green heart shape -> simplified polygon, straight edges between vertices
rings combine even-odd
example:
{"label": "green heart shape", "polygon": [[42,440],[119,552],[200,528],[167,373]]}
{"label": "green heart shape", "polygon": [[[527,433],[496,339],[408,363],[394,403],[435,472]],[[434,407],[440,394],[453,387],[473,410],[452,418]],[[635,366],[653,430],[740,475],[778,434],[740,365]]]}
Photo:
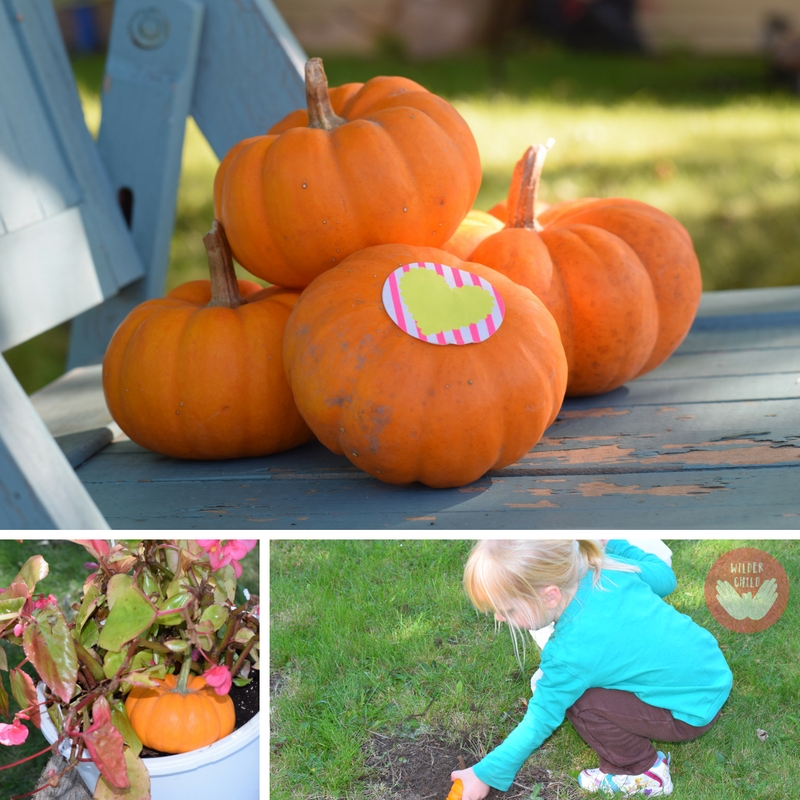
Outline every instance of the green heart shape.
{"label": "green heart shape", "polygon": [[488,291],[478,286],[466,286],[451,288],[442,276],[433,271],[422,268],[413,268],[403,274],[399,281],[399,288],[403,301],[422,332],[425,336],[466,326],[483,320],[491,313],[494,305],[494,296]]}

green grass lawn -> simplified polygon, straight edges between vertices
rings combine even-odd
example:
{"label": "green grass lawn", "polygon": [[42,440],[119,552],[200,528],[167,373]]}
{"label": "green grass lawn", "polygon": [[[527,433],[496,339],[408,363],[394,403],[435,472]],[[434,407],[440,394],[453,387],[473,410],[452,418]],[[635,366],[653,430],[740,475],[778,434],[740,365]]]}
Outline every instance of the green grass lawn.
{"label": "green grass lawn", "polygon": [[[474,613],[461,587],[462,568],[472,542],[423,540],[339,541],[274,541],[270,543],[271,663],[271,799],[276,800],[371,800],[368,754],[377,737],[420,741],[425,733],[464,744],[477,755],[506,736],[521,717],[520,699],[529,697],[529,680],[538,663],[538,649],[529,647],[524,671],[520,672],[506,627],[496,630],[491,618]],[[800,576],[800,549],[797,541],[704,541],[669,541],[679,586],[667,601],[716,635],[734,675],[734,688],[718,723],[705,735],[692,742],[662,746],[672,752],[676,800],[715,800],[719,799],[786,800],[796,796],[800,778],[800,716],[796,705],[800,692],[800,605],[793,595],[781,620],[763,632],[748,635],[729,632],[713,619],[704,602],[704,579],[713,562],[726,551],[741,546],[756,546],[777,557],[786,571],[795,596]],[[596,757],[566,721],[528,761],[524,769],[546,769],[566,787],[580,768],[596,766]],[[758,727],[769,732],[765,743],[755,735]]]}
{"label": "green grass lawn", "polygon": [[[56,596],[69,620],[75,615],[69,606],[79,601],[84,581],[90,571],[82,565],[92,559],[82,546],[63,540],[29,539],[21,541],[6,539],[0,540],[0,588],[7,587],[30,556],[41,553],[49,565],[49,573],[37,586],[36,591]],[[48,753],[30,761],[0,772],[0,800],[7,800],[12,796],[29,792],[33,789],[48,759]],[[29,736],[24,744],[13,747],[0,746],[0,768],[48,747],[46,739],[37,729],[29,725]],[[259,595],[259,545],[241,560],[243,573],[238,585],[247,588],[254,595]],[[22,659],[21,648],[0,641],[0,646],[6,650],[10,667],[16,667]],[[19,708],[11,694],[8,673],[0,672],[0,678],[10,699],[10,712],[11,718]],[[36,680],[36,672],[27,664],[24,668]],[[10,722],[10,719],[0,718],[0,722]]]}
{"label": "green grass lawn", "polygon": [[[366,80],[381,73],[406,75],[454,103],[474,131],[482,160],[484,180],[476,205],[485,210],[506,195],[513,165],[529,144],[556,138],[545,168],[541,196],[549,203],[584,196],[626,196],[650,203],[677,217],[691,233],[699,256],[706,290],[800,284],[800,150],[796,146],[800,123],[800,98],[769,81],[766,64],[756,59],[704,59],[681,56],[660,58],[569,53],[548,44],[524,41],[510,50],[502,62],[479,52],[427,63],[411,63],[388,51],[373,58],[326,57],[330,85]],[[194,123],[188,123],[167,287],[207,275],[202,237],[212,221],[212,184],[218,161]],[[32,391],[56,377],[63,369],[69,327],[61,326],[5,354],[27,391]],[[80,57],[72,61],[89,125],[96,132],[100,121],[99,89],[104,66],[101,57]]]}

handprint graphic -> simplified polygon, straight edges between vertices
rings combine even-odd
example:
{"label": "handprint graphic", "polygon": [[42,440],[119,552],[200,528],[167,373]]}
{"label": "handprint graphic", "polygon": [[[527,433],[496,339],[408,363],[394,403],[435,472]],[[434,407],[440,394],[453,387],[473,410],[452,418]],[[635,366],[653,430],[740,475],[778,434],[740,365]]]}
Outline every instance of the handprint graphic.
{"label": "handprint graphic", "polygon": [[763,630],[776,623],[786,609],[790,594],[789,580],[785,570],[773,555],[757,548],[743,547],[730,550],[715,560],[706,577],[704,588],[706,604],[717,622],[730,630],[742,633],[754,633]]}
{"label": "handprint graphic", "polygon": [[716,585],[717,591],[717,600],[729,615],[736,620],[750,619],[756,621],[762,619],[769,611],[775,603],[778,596],[776,579],[770,578],[761,585],[754,597],[751,591],[740,595],[732,585],[727,581],[718,580]]}

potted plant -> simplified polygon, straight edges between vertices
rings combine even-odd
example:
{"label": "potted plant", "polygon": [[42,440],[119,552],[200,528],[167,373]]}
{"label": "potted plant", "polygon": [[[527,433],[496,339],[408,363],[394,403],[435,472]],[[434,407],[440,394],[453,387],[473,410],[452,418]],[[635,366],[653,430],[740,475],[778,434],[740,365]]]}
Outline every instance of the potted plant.
{"label": "potted plant", "polygon": [[[24,741],[31,723],[68,759],[67,770],[77,767],[96,800],[123,797],[127,800],[158,800],[183,796],[199,798],[216,796],[214,772],[223,772],[221,787],[242,800],[258,797],[258,714],[238,728],[231,693],[252,684],[259,668],[259,600],[254,596],[237,597],[237,580],[241,573],[240,559],[255,546],[255,540],[138,540],[134,541],[72,540],[85,547],[93,559],[73,619],[67,620],[55,597],[36,593],[36,585],[48,574],[49,566],[40,554],[29,558],[7,588],[0,590],[0,638],[24,648],[25,661],[10,671],[0,647],[0,670],[9,672],[10,690],[21,709],[10,723],[0,723],[0,744],[13,745]],[[0,673],[0,717],[8,717],[9,699]],[[21,666],[29,661],[40,678],[38,687]]]}

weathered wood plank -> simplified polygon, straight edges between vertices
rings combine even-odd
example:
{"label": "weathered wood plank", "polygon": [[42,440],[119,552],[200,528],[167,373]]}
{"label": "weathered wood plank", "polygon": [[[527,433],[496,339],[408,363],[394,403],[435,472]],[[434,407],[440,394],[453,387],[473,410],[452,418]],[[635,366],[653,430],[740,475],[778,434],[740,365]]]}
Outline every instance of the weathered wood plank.
{"label": "weathered wood plank", "polygon": [[435,490],[417,485],[393,487],[368,477],[357,481],[347,478],[277,479],[235,482],[171,482],[104,484],[92,486],[93,496],[113,527],[137,529],[380,529],[403,528],[426,529],[698,529],[796,529],[800,524],[800,504],[784,488],[800,476],[800,469],[783,467],[774,469],[736,470],[604,476],[521,477],[488,477],[461,489]]}
{"label": "weathered wood plank", "polygon": [[718,351],[680,352],[676,353],[659,367],[646,375],[647,379],[714,377],[722,377],[790,373],[800,378],[800,347],[786,348],[754,349],[730,351]]}
{"label": "weathered wood plank", "polygon": [[765,314],[800,311],[800,286],[786,286],[738,290],[723,290],[712,292],[707,292],[702,295],[697,317],[701,319],[711,316],[729,316],[743,314]]}

